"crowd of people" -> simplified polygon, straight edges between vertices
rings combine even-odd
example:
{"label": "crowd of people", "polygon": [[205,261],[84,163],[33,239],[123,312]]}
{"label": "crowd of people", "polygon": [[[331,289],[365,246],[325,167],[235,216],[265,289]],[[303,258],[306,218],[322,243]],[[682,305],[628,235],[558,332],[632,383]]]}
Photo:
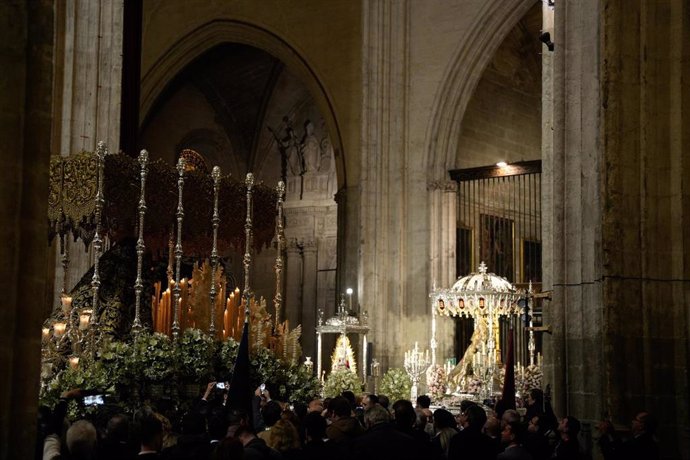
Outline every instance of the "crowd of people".
{"label": "crowd of people", "polygon": [[[504,408],[501,400],[492,408],[469,401],[463,401],[456,415],[441,407],[431,411],[429,396],[417,397],[416,405],[405,399],[392,402],[385,395],[365,394],[359,397],[347,391],[340,396],[291,405],[271,398],[270,391],[263,386],[256,389],[250,410],[236,409],[227,398],[227,391],[210,382],[202,398],[178,419],[160,407],[144,407],[131,417],[115,414],[100,422],[98,417],[77,421],[68,426],[65,420],[68,400],[83,397],[80,390],[66,391],[52,412],[42,412],[36,459],[103,460],[157,459],[186,460],[358,459],[505,460],[579,459],[584,458],[579,444],[580,421],[572,416],[557,418],[540,389],[532,390],[526,398],[526,411]],[[600,424],[599,449],[606,460],[641,459],[659,459],[655,436],[656,422],[649,412],[641,412],[633,419],[629,439],[622,441],[608,421]]]}

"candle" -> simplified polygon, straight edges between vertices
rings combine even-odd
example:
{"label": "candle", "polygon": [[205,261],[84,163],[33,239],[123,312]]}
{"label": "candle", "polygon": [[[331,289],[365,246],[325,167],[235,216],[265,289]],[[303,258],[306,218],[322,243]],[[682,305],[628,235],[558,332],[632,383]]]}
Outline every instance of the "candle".
{"label": "candle", "polygon": [[53,324],[54,336],[59,338],[63,336],[65,332],[66,328],[66,323],[64,322],[57,322]]}
{"label": "candle", "polygon": [[76,369],[78,366],[79,361],[79,357],[73,356],[69,358],[69,364],[72,369]]}
{"label": "candle", "polygon": [[66,316],[70,314],[73,298],[70,296],[61,296],[61,301],[63,312]]}
{"label": "candle", "polygon": [[79,330],[83,330],[87,329],[90,321],[91,313],[92,315],[92,310],[88,309],[84,309],[80,315],[79,320]]}
{"label": "candle", "polygon": [[47,327],[43,327],[42,330],[42,340],[44,341],[48,340],[50,332],[50,329]]}

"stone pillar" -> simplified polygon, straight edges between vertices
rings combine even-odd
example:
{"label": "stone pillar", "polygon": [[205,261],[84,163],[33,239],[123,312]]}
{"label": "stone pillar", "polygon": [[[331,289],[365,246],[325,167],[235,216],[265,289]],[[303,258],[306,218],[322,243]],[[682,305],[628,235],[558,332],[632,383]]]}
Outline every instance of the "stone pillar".
{"label": "stone pillar", "polygon": [[287,255],[286,268],[285,287],[286,295],[284,307],[284,318],[288,320],[291,329],[302,322],[302,290],[303,268],[303,262],[301,248],[297,240],[293,239],[288,241],[286,251]]}
{"label": "stone pillar", "polygon": [[[372,342],[376,344],[372,357],[380,361],[384,370],[402,364],[403,352],[413,344],[415,338],[405,335],[405,327],[425,329],[420,322],[411,321],[412,311],[427,312],[425,299],[427,264],[426,257],[408,258],[426,244],[426,233],[420,232],[423,241],[414,241],[406,236],[416,234],[411,228],[427,222],[424,205],[415,209],[412,203],[420,193],[420,187],[408,187],[409,175],[406,162],[410,156],[407,134],[408,120],[409,60],[409,1],[367,0],[362,3],[364,40],[368,45],[363,52],[364,68],[362,120],[360,214],[358,293],[363,309],[369,311]],[[425,288],[416,290],[409,286],[417,281]]]}
{"label": "stone pillar", "polygon": [[61,63],[60,72],[55,76],[59,86],[56,102],[62,107],[61,117],[55,120],[55,135],[60,139],[59,150],[63,156],[82,151],[94,151],[98,141],[104,140],[112,152],[118,152],[121,97],[123,21],[124,1],[109,2],[70,0],[56,3],[58,35],[56,62]]}
{"label": "stone pillar", "polygon": [[6,19],[0,33],[0,87],[5,88],[0,93],[0,144],[3,150],[3,166],[0,170],[0,258],[0,276],[3,281],[3,304],[0,310],[0,368],[0,460],[34,458],[40,367],[40,326],[48,311],[45,302],[47,249],[46,226],[52,101],[53,59],[53,2],[45,0],[30,1],[15,0],[0,2],[0,17]]}
{"label": "stone pillar", "polygon": [[[97,1],[69,0],[55,3],[55,23],[57,27],[55,53],[56,70],[53,121],[53,152],[65,156],[83,151],[94,151],[98,141],[104,140],[113,154],[119,150],[122,69],[123,15],[124,1],[107,2]],[[70,246],[70,269],[68,275],[68,287],[73,287],[93,264],[92,248],[86,248],[80,240]],[[62,285],[61,256],[58,243],[55,248],[54,270],[56,281],[53,286],[53,305],[57,305]]]}
{"label": "stone pillar", "polygon": [[[428,187],[430,207],[429,212],[430,220],[429,224],[430,232],[430,286],[438,288],[450,288],[456,279],[456,263],[457,195],[457,182],[449,180],[439,180],[428,183]],[[436,322],[437,356],[437,363],[443,363],[446,358],[452,356],[454,352],[455,321],[445,318],[437,318]],[[425,312],[429,319],[427,323],[431,329],[432,306],[427,296],[427,308]]]}
{"label": "stone pillar", "polygon": [[304,241],[303,252],[303,272],[304,280],[302,288],[302,315],[301,319],[302,329],[302,347],[306,356],[314,356],[315,344],[315,333],[317,309],[316,301],[317,279],[317,242],[312,239]]}
{"label": "stone pillar", "polygon": [[[601,212],[603,204],[600,192],[600,168],[601,160],[599,102],[601,96],[599,82],[599,0],[589,0],[583,4],[560,3],[555,12],[555,52],[544,60],[546,80],[543,85],[547,100],[553,100],[553,108],[545,108],[543,171],[544,197],[542,234],[544,238],[544,290],[553,289],[553,301],[545,305],[544,322],[551,327],[553,334],[544,336],[545,365],[545,384],[551,385],[556,413],[562,415],[573,414],[586,423],[600,418],[604,408],[605,395],[603,389],[605,366],[601,358],[604,335],[601,268]],[[545,10],[545,21],[549,20],[549,10]],[[550,53],[543,44],[543,54]]]}

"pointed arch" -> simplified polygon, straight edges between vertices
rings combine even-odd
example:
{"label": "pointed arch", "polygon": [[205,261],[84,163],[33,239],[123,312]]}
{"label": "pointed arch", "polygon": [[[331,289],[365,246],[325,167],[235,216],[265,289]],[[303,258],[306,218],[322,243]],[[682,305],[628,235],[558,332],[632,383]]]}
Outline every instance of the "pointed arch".
{"label": "pointed arch", "polygon": [[342,138],[339,126],[336,119],[332,99],[313,68],[301,54],[285,40],[277,34],[267,29],[242,21],[227,19],[216,19],[208,22],[196,28],[180,38],[174,43],[159,57],[142,78],[141,85],[140,120],[145,120],[159,97],[178,74],[188,65],[211,48],[224,43],[238,43],[248,45],[263,50],[283,62],[289,70],[299,77],[310,92],[320,112],[324,118],[334,150],[339,187],[346,186],[346,176]]}
{"label": "pointed arch", "polygon": [[532,0],[502,0],[494,2],[486,2],[473,27],[469,30],[451,60],[442,83],[435,97],[433,114],[426,134],[428,181],[448,180],[448,170],[452,168],[456,157],[461,125],[467,106],[487,66],[503,41],[516,24],[536,2]]}

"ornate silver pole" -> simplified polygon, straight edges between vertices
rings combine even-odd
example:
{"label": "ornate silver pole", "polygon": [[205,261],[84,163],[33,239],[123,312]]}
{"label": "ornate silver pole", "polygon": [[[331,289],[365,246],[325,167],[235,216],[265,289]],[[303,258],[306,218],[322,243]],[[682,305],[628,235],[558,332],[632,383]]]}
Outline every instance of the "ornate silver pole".
{"label": "ornate silver pole", "polygon": [[532,367],[535,363],[535,359],[536,345],[534,336],[533,325],[533,314],[532,310],[533,294],[532,282],[530,280],[529,285],[527,299],[526,298],[527,306],[527,314],[529,317],[529,330],[528,347],[530,364]]}
{"label": "ornate silver pole", "polygon": [[138,206],[139,215],[138,238],[136,247],[137,257],[137,275],[134,286],[135,294],[135,316],[132,327],[132,333],[137,334],[142,331],[143,327],[140,317],[141,294],[143,289],[142,272],[143,255],[145,250],[144,237],[144,227],[146,207],[145,194],[146,177],[148,170],[148,151],[142,150],[138,158],[141,168],[140,172],[141,188],[140,198]]}
{"label": "ornate silver pole", "polygon": [[216,312],[215,308],[216,296],[216,276],[218,261],[217,240],[217,236],[220,220],[218,207],[221,171],[218,166],[214,166],[212,172],[214,192],[214,204],[212,221],[213,229],[213,243],[211,255],[211,285],[209,294],[210,302],[210,318],[209,333],[211,337],[215,337],[215,318]]}
{"label": "ornate silver pole", "polygon": [[275,314],[275,327],[277,328],[280,322],[280,314],[282,303],[281,280],[283,265],[283,246],[284,238],[283,215],[283,203],[285,191],[285,185],[283,181],[279,181],[277,187],[278,198],[277,205],[277,251],[275,264],[276,284],[276,293],[274,298]]}
{"label": "ornate silver pole", "polygon": [[176,215],[177,221],[177,238],[175,248],[175,284],[173,289],[174,309],[174,314],[172,328],[173,339],[178,339],[180,330],[179,319],[181,297],[180,280],[181,259],[183,254],[182,247],[182,228],[184,213],[183,198],[184,175],[186,164],[184,158],[180,157],[177,164],[178,178],[178,203]]}
{"label": "ornate silver pole", "polygon": [[102,251],[102,240],[100,235],[101,227],[101,216],[104,203],[103,189],[104,183],[104,168],[105,158],[108,153],[106,145],[103,141],[99,141],[96,150],[97,168],[97,192],[95,202],[95,221],[96,225],[93,243],[94,251],[94,273],[92,278],[91,287],[93,292],[92,305],[92,318],[90,330],[92,336],[98,333],[99,327],[99,313],[98,308],[99,298],[98,300],[100,284],[99,263]]}
{"label": "ornate silver pole", "polygon": [[249,282],[249,278],[251,261],[252,229],[252,194],[254,182],[254,177],[252,173],[247,173],[245,182],[247,189],[247,194],[246,198],[247,206],[245,228],[245,253],[243,261],[245,278],[244,285],[243,297],[245,300],[245,322],[248,322],[249,319],[251,291]]}
{"label": "ornate silver pole", "polygon": [[68,277],[70,260],[69,255],[69,234],[65,233],[61,238],[62,254],[62,259],[61,259],[63,271],[63,278],[62,295],[66,296],[68,293]]}

